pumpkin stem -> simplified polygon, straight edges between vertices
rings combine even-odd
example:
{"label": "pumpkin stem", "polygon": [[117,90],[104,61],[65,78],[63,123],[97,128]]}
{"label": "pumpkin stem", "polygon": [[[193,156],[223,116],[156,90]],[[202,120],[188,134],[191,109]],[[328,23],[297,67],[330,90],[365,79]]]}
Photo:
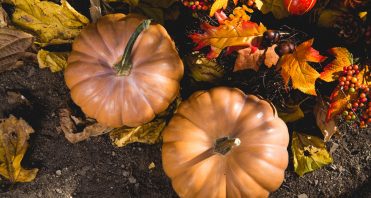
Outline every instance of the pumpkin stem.
{"label": "pumpkin stem", "polygon": [[117,75],[121,76],[125,76],[129,75],[132,67],[132,62],[131,57],[132,49],[135,43],[141,32],[142,32],[150,27],[151,19],[146,19],[138,25],[134,32],[129,39],[124,51],[122,58],[119,63],[114,66],[117,72]]}
{"label": "pumpkin stem", "polygon": [[241,142],[239,138],[236,138],[225,137],[217,139],[214,145],[214,152],[220,153],[220,154],[224,155],[230,151],[234,146],[238,146],[242,143]]}

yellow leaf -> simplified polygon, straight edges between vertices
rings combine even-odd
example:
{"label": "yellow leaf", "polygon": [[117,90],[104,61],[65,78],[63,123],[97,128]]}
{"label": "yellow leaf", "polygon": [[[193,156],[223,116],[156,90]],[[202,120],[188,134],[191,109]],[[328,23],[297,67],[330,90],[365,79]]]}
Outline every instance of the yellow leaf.
{"label": "yellow leaf", "polygon": [[302,118],[304,118],[304,114],[301,108],[300,109],[300,104],[298,105],[287,105],[287,108],[283,111],[278,110],[278,114],[281,119],[287,123],[289,122],[293,122],[298,120]]}
{"label": "yellow leaf", "polygon": [[292,145],[291,147],[293,155],[294,167],[295,172],[300,176],[302,176],[306,173],[311,172],[333,162],[332,158],[327,150],[323,140],[317,137],[308,135],[301,133],[294,132],[292,139]]}
{"label": "yellow leaf", "polygon": [[12,16],[12,21],[17,25],[38,35],[38,41],[41,46],[45,46],[51,44],[58,44],[71,43],[76,36],[79,35],[81,29],[90,22],[85,16],[84,16],[79,13],[65,0],[61,0],[61,5],[56,4],[48,1],[32,0],[9,0],[15,7],[15,11]]}
{"label": "yellow leaf", "polygon": [[320,75],[315,69],[310,66],[307,62],[319,62],[323,61],[326,57],[320,55],[319,52],[312,48],[313,39],[301,43],[292,54],[287,54],[282,56],[278,64],[281,69],[281,74],[283,78],[286,85],[287,85],[291,78],[293,84],[293,88],[298,89],[304,93],[312,95],[316,95],[315,86],[315,82]]}
{"label": "yellow leaf", "polygon": [[0,123],[0,174],[11,181],[12,183],[19,182],[29,182],[33,180],[36,176],[38,169],[25,170],[21,166],[21,162],[27,149],[28,145],[27,140],[29,139],[29,135],[35,131],[22,119],[18,119],[13,116],[11,116],[4,121]]}
{"label": "yellow leaf", "polygon": [[109,134],[111,139],[116,146],[121,147],[125,146],[131,143],[137,142],[149,144],[154,144],[160,141],[162,132],[166,125],[169,119],[173,114],[179,105],[182,100],[178,97],[168,108],[167,110],[159,114],[155,119],[150,122],[137,127],[130,128],[125,126],[111,130]]}
{"label": "yellow leaf", "polygon": [[166,120],[164,119],[156,119],[156,120],[140,126],[132,128],[126,127],[122,127],[114,130],[109,133],[110,137],[114,144],[119,147],[122,147],[134,142],[139,142],[148,144],[152,144],[157,143],[160,139],[162,130],[163,130],[166,124]]}
{"label": "yellow leaf", "polygon": [[273,16],[278,19],[281,19],[289,16],[289,13],[285,7],[284,8],[283,0],[258,0],[258,9],[264,14],[268,14],[266,13],[272,12]]}
{"label": "yellow leaf", "polygon": [[57,72],[62,70],[66,68],[67,66],[67,59],[69,55],[69,52],[50,52],[42,49],[38,52],[37,57],[40,69],[41,68],[48,68],[53,72]]}
{"label": "yellow leaf", "polygon": [[327,82],[331,82],[337,79],[338,79],[339,75],[343,70],[343,68],[349,66],[353,64],[353,60],[352,55],[346,48],[337,47],[329,50],[329,53],[335,57],[335,59],[325,67],[323,72],[321,72],[320,77],[323,80]]}

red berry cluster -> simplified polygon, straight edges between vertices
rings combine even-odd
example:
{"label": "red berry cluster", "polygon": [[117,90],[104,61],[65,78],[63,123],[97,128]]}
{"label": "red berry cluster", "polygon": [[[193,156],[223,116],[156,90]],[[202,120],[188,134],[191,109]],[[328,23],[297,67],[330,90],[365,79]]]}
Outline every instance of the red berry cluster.
{"label": "red berry cluster", "polygon": [[184,6],[185,6],[193,10],[207,10],[209,9],[211,4],[211,3],[209,2],[213,0],[195,0],[197,1],[191,0],[183,0],[182,2]]}
{"label": "red berry cluster", "polygon": [[362,84],[361,79],[358,80],[359,68],[356,64],[352,66],[344,67],[343,71],[343,75],[339,79],[339,88],[343,90],[349,94],[357,94],[357,98],[349,102],[345,109],[342,113],[343,118],[347,121],[359,121],[359,126],[362,128],[366,128],[368,124],[371,124],[371,94],[370,90],[371,86],[365,85],[367,84]]}
{"label": "red berry cluster", "polygon": [[359,69],[358,65],[354,65],[352,66],[344,67],[343,70],[343,74],[339,79],[339,85],[342,89],[350,94],[357,92],[361,85],[361,83],[357,77],[359,73]]}

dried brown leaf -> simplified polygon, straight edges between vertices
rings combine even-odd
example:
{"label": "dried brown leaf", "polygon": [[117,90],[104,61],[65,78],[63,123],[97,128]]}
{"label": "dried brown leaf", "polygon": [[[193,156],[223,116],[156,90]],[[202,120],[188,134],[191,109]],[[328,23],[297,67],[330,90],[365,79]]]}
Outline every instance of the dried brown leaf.
{"label": "dried brown leaf", "polygon": [[269,68],[270,68],[278,63],[279,57],[276,53],[274,49],[276,45],[274,45],[266,49],[262,49],[252,48],[250,47],[239,50],[238,51],[238,55],[235,63],[234,70],[234,71],[238,71],[242,70],[251,69],[258,71],[260,67],[263,63]]}
{"label": "dried brown leaf", "polygon": [[77,130],[73,119],[72,118],[72,114],[70,110],[68,109],[60,109],[59,114],[60,120],[60,124],[61,128],[65,135],[65,137],[68,141],[72,143],[76,143],[87,139],[90,137],[94,136],[98,136],[106,133],[112,130],[110,128],[102,125],[98,123],[94,123],[84,128],[85,129],[81,132],[76,132]]}
{"label": "dried brown leaf", "polygon": [[33,36],[29,34],[22,31],[8,28],[1,28],[0,31],[0,73],[14,68],[16,66],[16,62],[25,54],[25,50],[26,50],[32,45],[33,41]]}
{"label": "dried brown leaf", "polygon": [[332,136],[339,131],[336,124],[333,118],[327,121],[326,120],[327,113],[328,111],[328,107],[325,103],[324,101],[317,101],[317,102],[314,108],[314,113],[316,120],[317,125],[320,129],[322,133],[324,136],[324,140],[325,142],[329,141]]}

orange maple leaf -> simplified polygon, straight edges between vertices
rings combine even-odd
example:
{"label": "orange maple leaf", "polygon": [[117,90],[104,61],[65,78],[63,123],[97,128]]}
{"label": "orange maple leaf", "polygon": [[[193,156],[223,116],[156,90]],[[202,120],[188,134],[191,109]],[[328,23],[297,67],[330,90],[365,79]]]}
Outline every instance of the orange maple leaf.
{"label": "orange maple leaf", "polygon": [[315,83],[316,79],[320,77],[320,74],[313,68],[307,62],[316,62],[314,63],[322,62],[326,57],[320,55],[318,51],[312,48],[313,39],[301,43],[292,54],[287,54],[282,56],[278,64],[279,68],[281,68],[281,74],[283,78],[286,86],[291,79],[293,86],[293,88],[298,89],[304,93],[312,95],[316,95],[315,87]]}
{"label": "orange maple leaf", "polygon": [[207,46],[211,46],[211,50],[206,57],[210,59],[218,57],[222,50],[227,47],[246,46],[254,46],[258,45],[259,36],[260,38],[266,30],[265,26],[263,24],[259,24],[249,21],[250,17],[246,13],[248,8],[245,6],[241,7],[236,7],[233,13],[228,20],[224,21],[224,24],[217,26],[212,26],[207,23],[203,23],[200,28],[206,32],[201,34],[197,33],[189,35],[189,36],[197,45],[194,50],[198,50],[202,48]]}
{"label": "orange maple leaf", "polygon": [[340,87],[336,87],[334,91],[332,93],[330,97],[330,101],[331,101],[330,105],[328,109],[326,118],[326,122],[329,122],[334,116],[338,115],[345,109],[347,105],[352,99],[356,98],[357,94],[351,94],[351,95],[343,91]]}
{"label": "orange maple leaf", "polygon": [[335,58],[332,62],[325,66],[324,71],[320,73],[320,78],[325,81],[327,82],[331,82],[337,79],[338,79],[340,72],[342,72],[344,67],[352,65],[353,60],[352,59],[352,55],[346,48],[336,47],[334,48],[330,48],[329,53],[335,57]]}

